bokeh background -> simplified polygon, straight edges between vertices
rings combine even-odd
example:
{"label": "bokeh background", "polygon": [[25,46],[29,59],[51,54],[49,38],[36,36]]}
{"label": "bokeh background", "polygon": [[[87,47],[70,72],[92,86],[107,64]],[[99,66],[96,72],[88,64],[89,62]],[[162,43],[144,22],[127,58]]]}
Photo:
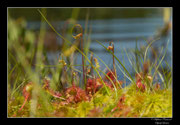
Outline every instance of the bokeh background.
{"label": "bokeh background", "polygon": [[[96,41],[97,40],[104,44],[106,46],[108,46],[110,41],[113,41],[115,46],[115,55],[122,61],[123,61],[128,71],[133,75],[135,72],[127,57],[125,52],[121,50],[126,49],[128,54],[130,54],[137,47],[143,51],[148,42],[152,41],[154,39],[160,38],[153,43],[153,47],[157,56],[159,52],[160,54],[161,47],[166,47],[168,41],[169,41],[167,53],[164,60],[166,60],[162,64],[167,71],[171,70],[167,67],[166,62],[172,65],[172,32],[171,28],[172,22],[172,8],[45,8],[44,14],[50,23],[55,27],[56,31],[68,39],[73,42],[72,35],[70,31],[72,27],[75,23],[81,24],[83,28],[84,32],[84,46],[86,46],[104,61],[109,67],[113,67],[111,55],[106,52],[103,47],[99,45]],[[35,35],[34,42],[35,44],[38,40],[41,23],[41,16],[37,9],[41,8],[8,8],[8,17],[22,23],[22,19],[23,21],[24,29],[32,31]],[[50,27],[47,23],[45,23],[46,27],[45,29],[46,31],[45,37],[43,43],[44,43],[44,47],[47,52],[47,59],[50,64],[54,65],[57,61],[58,63],[59,55],[62,51],[62,47],[65,43]],[[76,64],[81,64],[81,54],[77,53],[74,60]],[[118,70],[118,75],[119,79],[124,79],[122,73]],[[155,60],[155,57],[151,51],[150,55],[151,61]],[[106,67],[99,61],[102,71]],[[81,70],[82,67],[75,67]]]}

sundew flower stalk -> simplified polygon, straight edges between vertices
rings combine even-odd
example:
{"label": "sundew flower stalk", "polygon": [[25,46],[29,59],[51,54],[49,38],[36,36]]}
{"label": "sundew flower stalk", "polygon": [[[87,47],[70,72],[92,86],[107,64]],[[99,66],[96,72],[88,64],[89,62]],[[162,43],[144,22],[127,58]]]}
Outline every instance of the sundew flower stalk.
{"label": "sundew flower stalk", "polygon": [[[115,75],[113,77],[117,78],[116,67],[115,68],[115,63],[114,50],[114,44],[111,40],[111,42],[109,42],[109,45],[107,49],[112,51],[113,55],[112,59],[113,57],[113,70],[114,74],[111,75]],[[115,82],[118,83],[118,81]],[[117,86],[117,85],[116,84],[116,86]]]}
{"label": "sundew flower stalk", "polygon": [[64,59],[63,54],[61,56],[62,59],[59,59],[59,63],[62,64],[62,68],[59,78],[60,80],[59,81],[63,89],[65,88],[65,86],[67,79],[67,75],[66,66],[67,64]]}
{"label": "sundew flower stalk", "polygon": [[[95,79],[94,78],[93,65],[93,53],[91,51],[91,55],[90,59],[91,63],[91,67],[87,70],[87,73],[92,76],[93,81]],[[87,90],[88,87],[87,86],[88,83],[86,83],[85,89],[86,91],[86,93],[88,93]],[[93,93],[95,93],[95,83],[93,82],[94,86],[94,89]],[[87,82],[90,80],[90,79],[89,77]]]}
{"label": "sundew flower stalk", "polygon": [[[75,24],[72,29],[72,32],[75,27],[79,27],[81,31],[81,33],[80,33],[75,36],[73,36],[74,39],[79,40],[80,40],[81,44],[81,49],[82,53],[84,53],[83,44],[83,29],[81,25],[79,24]],[[85,73],[86,75],[85,70],[84,57],[82,54],[82,61],[83,75],[83,82],[81,82],[85,84],[85,78],[86,80],[85,76],[86,77]]]}

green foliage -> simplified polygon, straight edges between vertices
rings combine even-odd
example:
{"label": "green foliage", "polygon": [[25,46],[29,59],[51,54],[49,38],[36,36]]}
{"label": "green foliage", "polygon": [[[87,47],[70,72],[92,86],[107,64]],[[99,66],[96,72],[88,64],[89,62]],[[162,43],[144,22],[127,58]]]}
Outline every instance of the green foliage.
{"label": "green foliage", "polygon": [[93,107],[93,103],[91,102],[86,102],[82,101],[84,102],[79,103],[76,109],[76,116],[74,117],[86,117],[88,113]]}
{"label": "green foliage", "polygon": [[[126,77],[133,83],[124,88],[116,86],[108,75],[94,65],[92,61],[88,58],[90,41],[90,37],[86,36],[85,52],[81,51],[75,44],[74,48],[85,58],[84,62],[88,61],[89,65],[82,65],[85,66],[91,66],[96,73],[96,78],[99,78],[100,89],[95,93],[87,94],[85,90],[78,87],[79,83],[76,75],[72,75],[74,71],[83,72],[72,67],[78,64],[69,64],[66,60],[62,58],[63,65],[59,62],[54,65],[45,65],[44,61],[46,55],[44,54],[43,41],[45,32],[43,20],[45,20],[54,31],[66,42],[71,43],[63,36],[58,33],[45,17],[46,10],[42,11],[38,10],[42,16],[42,23],[38,42],[36,47],[34,42],[36,39],[34,31],[26,30],[26,23],[24,19],[14,20],[8,17],[8,117],[172,117],[172,68],[166,63],[170,70],[166,71],[161,65],[166,53],[158,57],[156,62],[151,65],[149,74],[155,77],[158,73],[164,86],[159,90],[152,86],[143,92],[138,89],[133,75],[130,74],[126,68],[123,56],[123,62],[116,57],[113,52],[109,51],[101,42],[97,41],[104,48],[117,60],[117,67],[123,74]],[[138,50],[137,45],[135,51],[136,63],[131,60],[125,49],[128,59],[136,73],[143,72],[143,68],[141,66],[148,58],[148,50],[153,42],[149,43],[144,51]],[[31,94],[32,94],[32,98],[26,102],[21,112],[19,111],[25,99],[24,100],[23,88],[30,80],[35,84]],[[52,78],[49,78],[51,95],[45,91],[42,85],[44,85],[44,78],[48,76],[51,72]],[[110,82],[107,84],[113,84],[113,88],[106,85],[103,76],[108,76]],[[71,15],[76,19],[80,10],[76,9]],[[109,71],[111,69],[95,54],[94,54],[106,67]],[[59,97],[55,90],[60,90],[62,95]],[[67,90],[62,87],[65,83],[69,85]],[[90,74],[85,74],[90,78],[95,77]],[[72,89],[73,93],[67,93],[68,89]],[[64,82],[60,88],[60,84],[64,79]],[[156,69],[154,73],[151,72],[152,69]],[[71,86],[75,80],[75,86]],[[70,55],[75,52],[74,51],[67,55]],[[162,72],[158,69],[162,67]],[[89,32],[86,28],[85,33]],[[66,47],[65,50],[70,51]],[[55,66],[55,70],[51,68]],[[100,74],[99,71],[103,73],[103,75]],[[87,20],[90,17],[86,16]]]}

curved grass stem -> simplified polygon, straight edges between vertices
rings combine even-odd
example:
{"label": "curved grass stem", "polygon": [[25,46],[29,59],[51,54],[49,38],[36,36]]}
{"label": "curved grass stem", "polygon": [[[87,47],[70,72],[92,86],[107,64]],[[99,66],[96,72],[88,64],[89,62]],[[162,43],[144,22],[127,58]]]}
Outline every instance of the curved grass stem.
{"label": "curved grass stem", "polygon": [[115,58],[123,68],[127,74],[131,79],[133,82],[134,83],[135,83],[132,77],[128,71],[127,70],[119,59],[109,50],[100,42],[96,40],[99,44],[105,48],[110,54],[114,55]]}
{"label": "curved grass stem", "polygon": [[[55,32],[56,34],[66,41],[66,42],[71,43],[71,42],[67,40],[55,30],[55,29],[49,22],[39,9],[38,10],[40,14],[41,14],[44,19],[48,24]],[[93,66],[93,70],[94,68],[97,74],[101,80],[102,84],[103,83],[108,94],[109,95],[110,94],[109,91],[105,85],[104,80],[103,82],[102,78],[96,68]],[[88,58],[79,48],[75,46],[75,47],[87,60],[91,65],[91,62]]]}

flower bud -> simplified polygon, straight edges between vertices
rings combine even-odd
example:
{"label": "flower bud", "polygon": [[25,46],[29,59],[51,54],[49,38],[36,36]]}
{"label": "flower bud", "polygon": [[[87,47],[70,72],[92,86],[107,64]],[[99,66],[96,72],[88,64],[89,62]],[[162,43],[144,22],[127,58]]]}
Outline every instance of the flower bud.
{"label": "flower bud", "polygon": [[108,49],[109,50],[113,50],[113,47],[112,46],[108,46],[107,50]]}

